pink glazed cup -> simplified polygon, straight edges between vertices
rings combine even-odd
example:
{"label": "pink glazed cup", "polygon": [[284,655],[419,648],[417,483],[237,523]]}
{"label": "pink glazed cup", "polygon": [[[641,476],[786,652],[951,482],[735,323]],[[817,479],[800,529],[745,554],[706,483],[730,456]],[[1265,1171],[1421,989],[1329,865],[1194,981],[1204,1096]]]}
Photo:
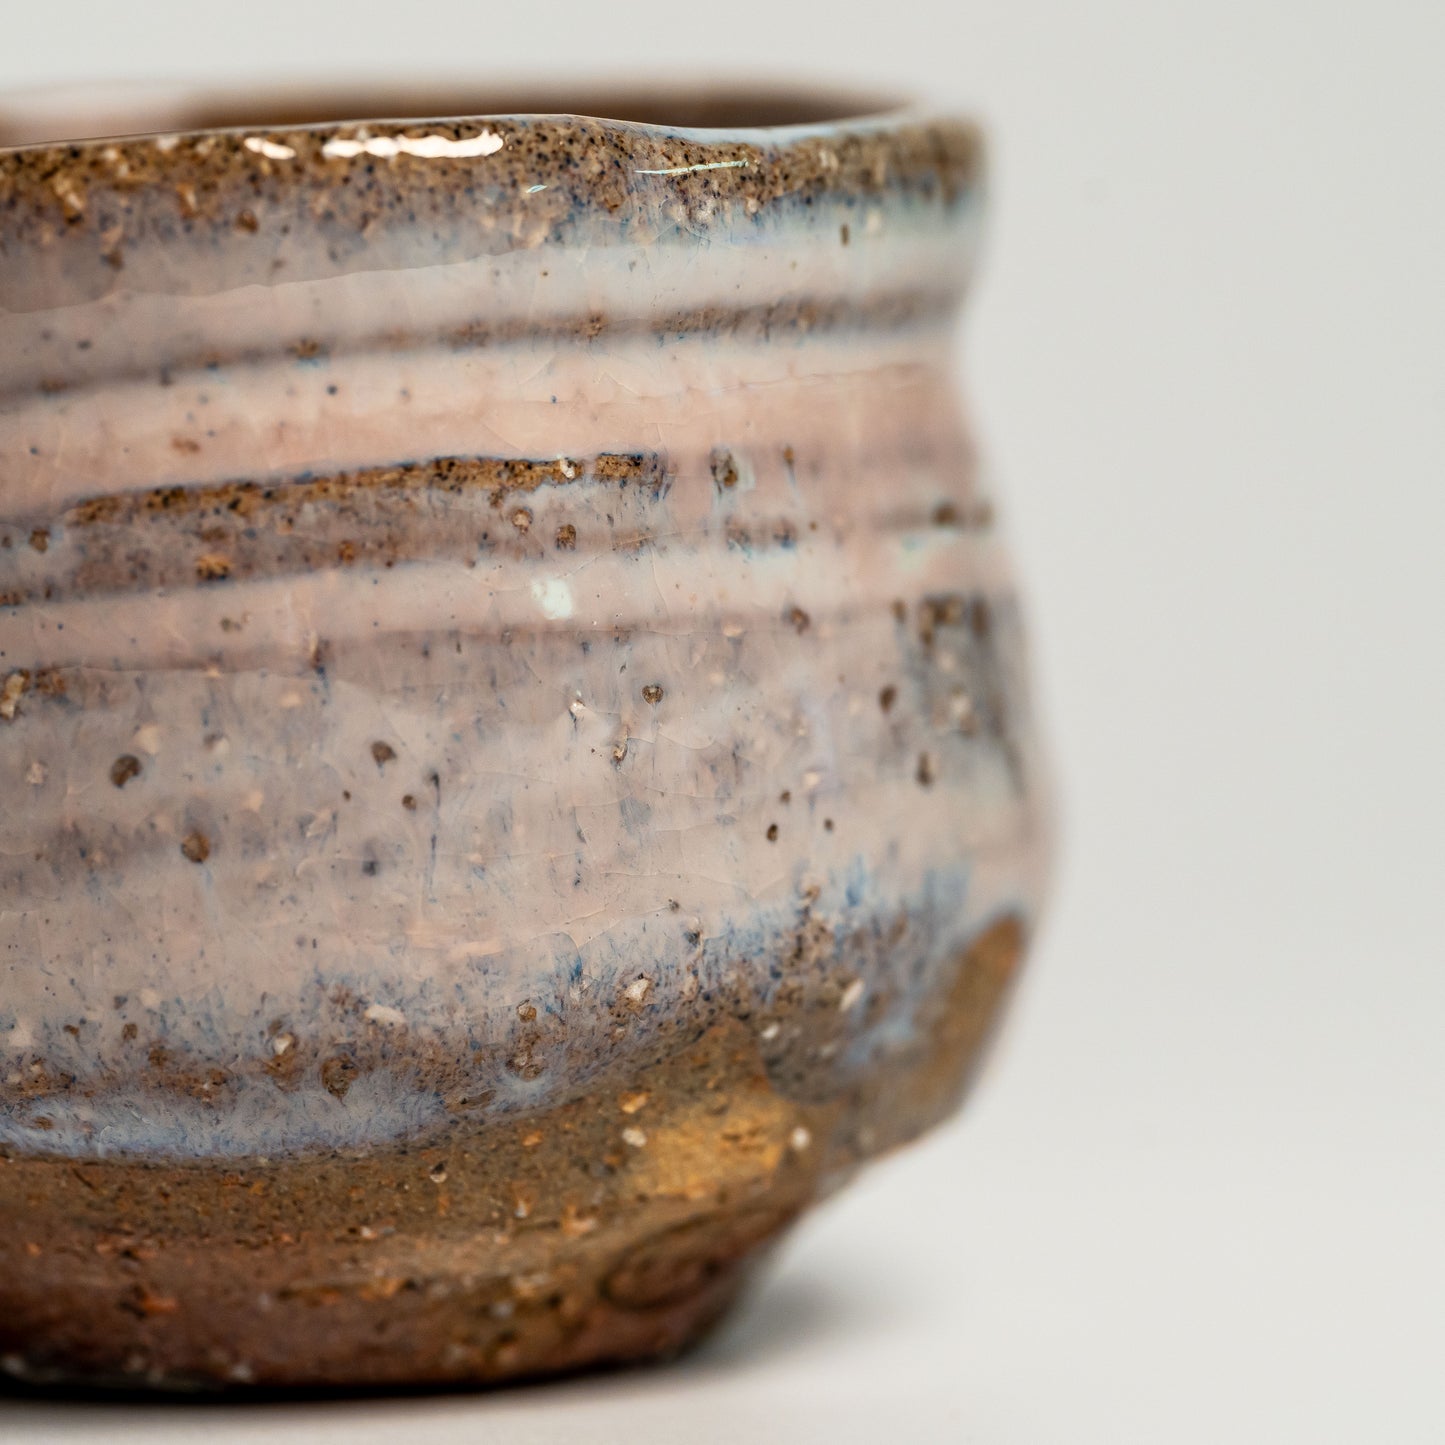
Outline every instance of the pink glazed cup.
{"label": "pink glazed cup", "polygon": [[[183,1389],[491,1382],[672,1353],[717,1319],[768,1246],[818,1197],[956,1107],[1036,921],[1046,832],[1014,583],[951,373],[954,321],[975,257],[982,196],[981,139],[967,121],[848,98],[380,98],[369,122],[356,101],[184,103],[101,121],[0,117],[0,589],[0,1362],[16,1380]],[[148,133],[72,142],[77,126]]]}

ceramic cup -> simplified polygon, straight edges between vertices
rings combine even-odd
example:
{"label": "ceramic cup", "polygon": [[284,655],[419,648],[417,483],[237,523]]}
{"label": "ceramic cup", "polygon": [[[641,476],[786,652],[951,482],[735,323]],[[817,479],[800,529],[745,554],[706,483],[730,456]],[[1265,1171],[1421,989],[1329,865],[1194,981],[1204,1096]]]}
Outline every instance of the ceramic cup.
{"label": "ceramic cup", "polygon": [[470,117],[360,122],[361,104],[127,111],[122,139],[65,141],[64,116],[10,120],[0,171],[0,1361],[19,1380],[184,1389],[497,1381],[675,1352],[721,1315],[771,1241],[864,1161],[942,1120],[961,1097],[1035,923],[1045,831],[1014,584],[951,371],[954,323],[977,250],[981,138],[967,121],[857,101],[725,96],[386,103],[380,114]]}

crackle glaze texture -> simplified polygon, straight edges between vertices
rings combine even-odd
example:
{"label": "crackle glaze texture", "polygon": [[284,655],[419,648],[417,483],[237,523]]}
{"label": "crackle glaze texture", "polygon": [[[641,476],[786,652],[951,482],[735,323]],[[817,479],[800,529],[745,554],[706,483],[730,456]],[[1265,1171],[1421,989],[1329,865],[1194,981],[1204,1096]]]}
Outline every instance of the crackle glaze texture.
{"label": "crackle glaze texture", "polygon": [[0,150],[0,1364],[16,1378],[180,1388],[491,1381],[679,1349],[719,1314],[767,1243],[862,1160],[923,1130],[953,1108],[1007,990],[1036,915],[1043,852],[1039,780],[1013,582],[949,367],[954,319],[974,259],[981,193],[980,142],[969,124],[908,113],[845,122],[689,128],[562,116],[245,126]]}

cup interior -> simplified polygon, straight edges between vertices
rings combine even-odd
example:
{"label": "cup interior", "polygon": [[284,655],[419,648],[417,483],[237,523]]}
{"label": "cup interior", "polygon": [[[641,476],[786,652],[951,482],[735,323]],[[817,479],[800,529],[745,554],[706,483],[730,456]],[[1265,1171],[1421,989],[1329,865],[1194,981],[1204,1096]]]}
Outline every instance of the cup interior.
{"label": "cup interior", "polygon": [[898,110],[898,100],[878,95],[790,88],[637,86],[626,88],[575,87],[550,89],[471,85],[412,88],[384,86],[251,88],[204,92],[126,86],[105,94],[72,90],[0,100],[0,146],[33,145],[159,133],[249,128],[275,130],[296,127],[507,115],[580,115],[666,128],[732,131],[822,125]]}

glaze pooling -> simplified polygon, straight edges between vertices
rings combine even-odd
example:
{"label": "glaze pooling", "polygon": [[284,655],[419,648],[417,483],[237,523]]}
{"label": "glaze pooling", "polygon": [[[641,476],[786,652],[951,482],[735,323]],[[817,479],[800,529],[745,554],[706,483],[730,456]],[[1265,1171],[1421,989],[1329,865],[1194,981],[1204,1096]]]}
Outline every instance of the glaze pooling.
{"label": "glaze pooling", "polygon": [[[49,1191],[83,1252],[108,1216],[51,1172],[86,1165],[115,1208],[151,1217],[161,1259],[147,1279],[20,1262],[10,1304],[25,1319],[35,1290],[130,1303],[131,1340],[65,1334],[17,1345],[20,1376],[70,1369],[164,1382],[496,1378],[639,1354],[688,1337],[721,1307],[736,1271],[824,1185],[950,1109],[998,1010],[1036,909],[1043,854],[1038,764],[1012,577],[949,372],[949,328],[971,265],[981,167],[973,128],[914,116],[731,134],[553,116],[233,131],[0,152],[0,798],[0,1158],[0,1215],[18,1240],[38,1227],[26,1201]],[[144,1200],[146,1178],[201,1191],[273,1165],[289,1170],[291,1205],[246,1217],[279,1272],[293,1247],[341,1283],[327,1305],[302,1292],[262,1328],[225,1249]],[[465,1270],[447,1228],[412,1218],[382,1250],[397,1286],[377,1298],[349,1263],[336,1156],[379,1198],[421,1158],[472,1192],[458,1214],[479,1229],[525,1176],[525,1207]],[[411,1288],[459,1305],[417,1315],[387,1364],[347,1365],[304,1339],[308,1309],[336,1307],[353,1332]],[[508,1276],[513,1250],[573,1281],[515,1337],[473,1337],[466,1297]],[[233,1323],[207,1365],[165,1321],[199,1307],[186,1278],[229,1300]],[[580,1183],[598,1180],[660,1170],[637,1195]],[[292,1347],[258,1364],[267,1329]]]}

